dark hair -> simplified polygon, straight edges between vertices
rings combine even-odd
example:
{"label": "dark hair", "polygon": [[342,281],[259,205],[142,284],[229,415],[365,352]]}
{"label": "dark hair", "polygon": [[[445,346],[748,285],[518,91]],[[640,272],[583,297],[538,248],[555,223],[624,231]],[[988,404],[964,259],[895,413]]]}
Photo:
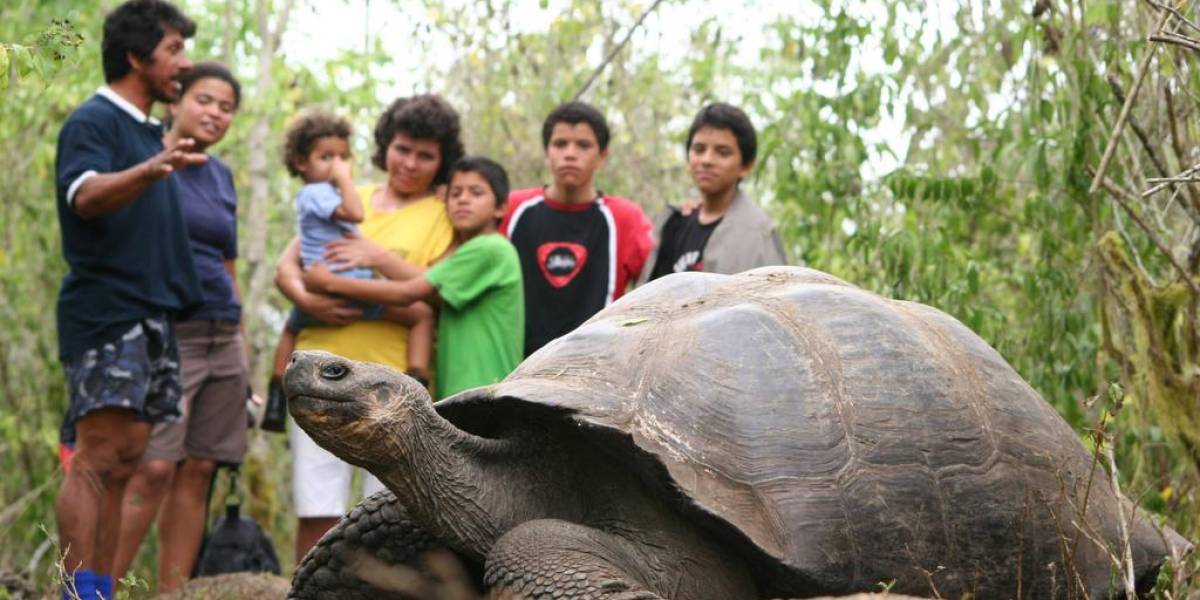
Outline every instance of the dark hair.
{"label": "dark hair", "polygon": [[398,98],[379,116],[374,130],[375,152],[371,162],[381,170],[386,170],[387,149],[396,135],[402,133],[415,139],[437,141],[440,146],[440,164],[432,183],[437,186],[448,181],[451,166],[464,155],[459,114],[441,97],[434,94],[425,94]]}
{"label": "dark hair", "polygon": [[453,180],[454,174],[470,172],[477,173],[485,179],[492,191],[495,197],[496,206],[502,206],[507,200],[510,188],[509,180],[505,169],[498,163],[488,158],[480,156],[470,156],[458,160],[451,166],[448,176],[448,182]]}
{"label": "dark hair", "polygon": [[306,159],[318,139],[326,137],[335,137],[347,139],[351,136],[351,129],[349,123],[344,118],[325,112],[313,110],[305,112],[291,122],[287,128],[284,147],[284,162],[290,175],[299,177],[301,174],[294,164]]}
{"label": "dark hair", "polygon": [[601,112],[594,107],[586,103],[578,101],[572,101],[561,104],[551,111],[543,123],[542,133],[543,149],[548,148],[553,130],[556,124],[563,123],[570,125],[585,123],[590,126],[596,138],[600,151],[606,150],[610,139],[610,131],[605,118]]}
{"label": "dark hair", "polygon": [[753,163],[756,158],[757,146],[757,136],[753,125],[744,111],[732,105],[721,102],[716,102],[703,107],[697,114],[689,130],[685,147],[685,153],[689,151],[695,134],[702,128],[707,127],[731,131],[736,139],[741,156],[741,162],[744,167]]}
{"label": "dark hair", "polygon": [[241,92],[240,84],[227,67],[220,63],[207,61],[194,64],[192,68],[181,75],[180,80],[181,88],[180,97],[195,83],[203,79],[211,78],[223,81],[230,85],[234,93],[234,107],[240,106]]}
{"label": "dark hair", "polygon": [[172,4],[164,0],[129,0],[119,6],[107,15],[103,24],[102,51],[103,68],[106,82],[119,80],[129,73],[132,67],[128,59],[129,53],[144,61],[150,61],[154,50],[166,34],[166,27],[178,31],[185,39],[194,36],[196,24]]}

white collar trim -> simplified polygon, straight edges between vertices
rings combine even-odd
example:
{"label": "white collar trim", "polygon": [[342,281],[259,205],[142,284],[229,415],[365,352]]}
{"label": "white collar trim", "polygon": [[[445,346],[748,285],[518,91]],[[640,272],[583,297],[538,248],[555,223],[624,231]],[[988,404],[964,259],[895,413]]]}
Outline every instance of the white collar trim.
{"label": "white collar trim", "polygon": [[138,108],[117,93],[110,87],[106,85],[101,87],[95,92],[99,95],[110,101],[140,123],[149,123],[153,125],[159,125],[160,121],[156,118],[147,116]]}

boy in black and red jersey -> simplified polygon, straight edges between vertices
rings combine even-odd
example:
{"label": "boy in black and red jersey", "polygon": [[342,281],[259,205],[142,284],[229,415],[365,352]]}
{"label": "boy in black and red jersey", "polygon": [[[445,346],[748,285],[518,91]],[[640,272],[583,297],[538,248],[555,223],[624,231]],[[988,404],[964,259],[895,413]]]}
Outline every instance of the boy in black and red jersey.
{"label": "boy in black and red jersey", "polygon": [[594,176],[608,156],[609,130],[604,116],[595,108],[583,102],[569,102],[556,107],[544,121],[542,135],[546,163],[554,179],[550,186],[514,191],[500,229],[515,246],[520,257],[524,285],[526,309],[525,356],[571,330],[622,295],[629,283],[637,279],[653,246],[651,224],[641,208],[630,200],[600,194],[594,187]]}

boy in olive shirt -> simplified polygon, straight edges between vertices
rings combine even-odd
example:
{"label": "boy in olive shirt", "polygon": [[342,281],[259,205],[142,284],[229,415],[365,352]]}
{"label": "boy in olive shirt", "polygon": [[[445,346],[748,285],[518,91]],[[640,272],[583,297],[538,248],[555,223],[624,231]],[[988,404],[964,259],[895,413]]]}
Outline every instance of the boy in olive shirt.
{"label": "boy in olive shirt", "polygon": [[509,187],[507,176],[501,165],[483,157],[467,157],[452,165],[447,192],[446,210],[454,230],[454,246],[450,256],[428,269],[402,262],[393,273],[385,273],[390,280],[361,280],[337,276],[321,264],[315,264],[304,273],[306,289],[382,304],[401,305],[419,301],[440,300],[436,381],[436,398],[442,399],[464,390],[497,382],[507,376],[522,359],[524,344],[524,304],[520,265],[515,248],[496,229],[504,213]]}

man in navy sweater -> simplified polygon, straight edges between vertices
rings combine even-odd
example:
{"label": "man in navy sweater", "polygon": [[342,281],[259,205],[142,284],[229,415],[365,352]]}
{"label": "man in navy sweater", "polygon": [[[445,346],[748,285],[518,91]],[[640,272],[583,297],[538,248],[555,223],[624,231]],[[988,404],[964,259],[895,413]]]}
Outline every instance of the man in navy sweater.
{"label": "man in navy sweater", "polygon": [[177,168],[205,161],[204,155],[192,152],[194,142],[186,138],[164,149],[160,124],[149,116],[153,103],[173,101],[179,94],[179,76],[191,66],[183,42],[194,34],[195,24],[171,4],[162,0],[129,0],[112,11],[105,19],[102,46],[105,85],[70,116],[59,133],[56,161],[56,199],[64,257],[69,266],[58,297],[57,318],[60,355],[68,381],[68,406],[61,433],[62,444],[75,450],[56,502],[56,516],[67,579],[63,597],[113,598],[111,572],[124,487],[143,453],[152,423],[180,418],[180,389],[178,352],[173,333],[173,317],[199,304],[201,296],[174,181],[167,176]]}

